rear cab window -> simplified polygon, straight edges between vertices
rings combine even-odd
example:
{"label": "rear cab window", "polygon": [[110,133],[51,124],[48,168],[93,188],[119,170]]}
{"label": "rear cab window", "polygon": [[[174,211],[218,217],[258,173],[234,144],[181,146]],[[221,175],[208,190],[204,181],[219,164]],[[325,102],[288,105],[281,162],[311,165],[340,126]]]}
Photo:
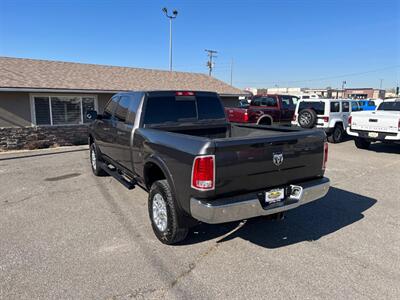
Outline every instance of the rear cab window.
{"label": "rear cab window", "polygon": [[383,111],[400,111],[400,101],[395,101],[393,102],[383,102],[379,105],[378,110]]}
{"label": "rear cab window", "polygon": [[144,108],[144,113],[143,124],[148,125],[157,125],[179,123],[190,123],[208,120],[218,120],[225,121],[225,114],[224,109],[219,99],[216,94],[202,92],[185,95],[178,95],[171,92],[163,94],[161,93],[150,93],[146,101]]}
{"label": "rear cab window", "polygon": [[251,103],[252,106],[262,106],[273,107],[277,107],[278,105],[277,99],[276,97],[272,97],[265,96],[261,97],[257,97],[252,100]]}

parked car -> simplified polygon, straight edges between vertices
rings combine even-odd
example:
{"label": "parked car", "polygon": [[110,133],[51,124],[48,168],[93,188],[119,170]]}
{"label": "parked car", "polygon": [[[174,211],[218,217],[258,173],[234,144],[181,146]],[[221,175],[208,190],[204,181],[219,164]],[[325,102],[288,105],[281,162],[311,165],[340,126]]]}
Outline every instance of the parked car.
{"label": "parked car", "polygon": [[226,111],[227,117],[230,122],[241,123],[255,123],[261,125],[284,124],[290,124],[293,116],[298,97],[289,95],[283,95],[268,94],[264,95],[258,95],[253,97],[249,105],[233,107],[226,107]]}
{"label": "parked car", "polygon": [[106,106],[103,115],[92,111],[87,114],[88,118],[95,120],[89,127],[90,158],[92,171],[96,175],[110,174],[128,188],[138,185],[148,192],[148,211],[154,233],[161,242],[171,245],[185,238],[190,227],[200,221],[207,223],[221,223],[280,213],[325,196],[329,187],[329,181],[324,175],[328,152],[325,134],[318,130],[272,126],[267,127],[244,124],[237,125],[227,122],[222,105],[217,93],[182,91],[148,91],[115,94]]}
{"label": "parked car", "polygon": [[338,143],[342,141],[345,135],[347,124],[351,111],[356,111],[360,110],[359,105],[353,101],[348,99],[317,99],[315,100],[301,100],[297,103],[294,116],[293,117],[292,125],[299,126],[303,128],[320,128],[324,130],[330,143]]}
{"label": "parked car", "polygon": [[373,100],[369,99],[365,99],[363,100],[357,100],[358,105],[359,104],[362,111],[366,111],[375,110],[376,108],[375,102]]}
{"label": "parked car", "polygon": [[373,142],[379,141],[387,143],[400,143],[400,99],[395,100],[383,101],[378,107],[376,111],[370,111],[360,112],[356,114],[351,114],[348,121],[349,125],[347,129],[348,134],[355,137],[355,145],[359,148],[364,149],[368,149],[372,141]]}

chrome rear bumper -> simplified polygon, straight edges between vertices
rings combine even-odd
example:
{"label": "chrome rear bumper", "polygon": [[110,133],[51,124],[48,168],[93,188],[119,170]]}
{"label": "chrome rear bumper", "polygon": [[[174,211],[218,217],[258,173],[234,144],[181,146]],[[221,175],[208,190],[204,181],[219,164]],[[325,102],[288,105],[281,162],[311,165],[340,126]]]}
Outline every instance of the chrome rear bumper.
{"label": "chrome rear bumper", "polygon": [[289,210],[318,199],[324,197],[327,193],[329,189],[330,183],[329,179],[325,177],[321,179],[304,182],[296,185],[295,187],[302,187],[302,192],[297,199],[289,197],[283,201],[263,207],[256,193],[234,197],[214,200],[209,202],[205,202],[201,200],[193,198],[190,199],[190,203],[191,215],[196,219],[205,223],[215,224],[252,218],[254,217],[273,214]]}

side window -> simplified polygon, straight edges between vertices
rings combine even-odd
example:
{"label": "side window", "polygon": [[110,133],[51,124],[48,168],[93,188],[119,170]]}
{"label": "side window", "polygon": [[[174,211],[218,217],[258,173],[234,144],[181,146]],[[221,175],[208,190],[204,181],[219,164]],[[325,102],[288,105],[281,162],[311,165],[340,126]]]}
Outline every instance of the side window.
{"label": "side window", "polygon": [[111,119],[112,116],[114,112],[118,102],[119,98],[120,97],[116,96],[112,98],[111,99],[107,105],[104,110],[103,117],[103,119]]}
{"label": "side window", "polygon": [[128,95],[124,95],[120,97],[120,100],[117,106],[116,107],[115,113],[115,117],[118,121],[123,122],[125,122],[130,102],[130,98]]}
{"label": "side window", "polygon": [[262,99],[265,101],[265,105],[264,103],[262,104],[269,107],[273,107],[277,106],[277,99],[275,98],[269,97],[271,98],[266,98]]}
{"label": "side window", "polygon": [[256,106],[260,106],[261,104],[261,100],[259,99],[255,99],[257,100],[253,100],[251,104],[251,105]]}
{"label": "side window", "polygon": [[135,93],[132,95],[130,95],[131,100],[128,109],[128,115],[126,119],[126,123],[132,125],[134,124],[136,117],[137,111],[139,107],[142,97],[143,94],[141,93]]}
{"label": "side window", "polygon": [[368,101],[368,106],[375,106],[375,102],[373,101]]}
{"label": "side window", "polygon": [[340,103],[338,102],[331,102],[330,107],[331,112],[333,113],[335,112],[339,112],[340,110]]}
{"label": "side window", "polygon": [[293,100],[291,99],[294,99],[290,96],[282,96],[281,98],[282,104],[284,107],[288,107],[293,106]]}
{"label": "side window", "polygon": [[342,102],[342,111],[345,112],[349,112],[350,110],[349,106],[349,102]]}

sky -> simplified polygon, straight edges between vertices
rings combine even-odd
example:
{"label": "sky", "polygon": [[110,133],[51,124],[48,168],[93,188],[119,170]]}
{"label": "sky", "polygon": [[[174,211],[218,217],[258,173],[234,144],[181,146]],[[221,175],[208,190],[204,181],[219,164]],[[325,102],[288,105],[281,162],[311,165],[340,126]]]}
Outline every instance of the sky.
{"label": "sky", "polygon": [[163,0],[0,0],[0,56],[6,56],[161,69],[169,69],[169,22],[162,12],[162,7],[178,10],[178,16],[173,22],[173,70],[208,73],[206,48],[218,51],[212,75],[230,84],[232,70],[233,85],[240,88],[251,87],[311,87],[315,88],[340,87],[345,79],[348,87],[374,87],[393,88],[400,82],[400,0],[246,0]]}

